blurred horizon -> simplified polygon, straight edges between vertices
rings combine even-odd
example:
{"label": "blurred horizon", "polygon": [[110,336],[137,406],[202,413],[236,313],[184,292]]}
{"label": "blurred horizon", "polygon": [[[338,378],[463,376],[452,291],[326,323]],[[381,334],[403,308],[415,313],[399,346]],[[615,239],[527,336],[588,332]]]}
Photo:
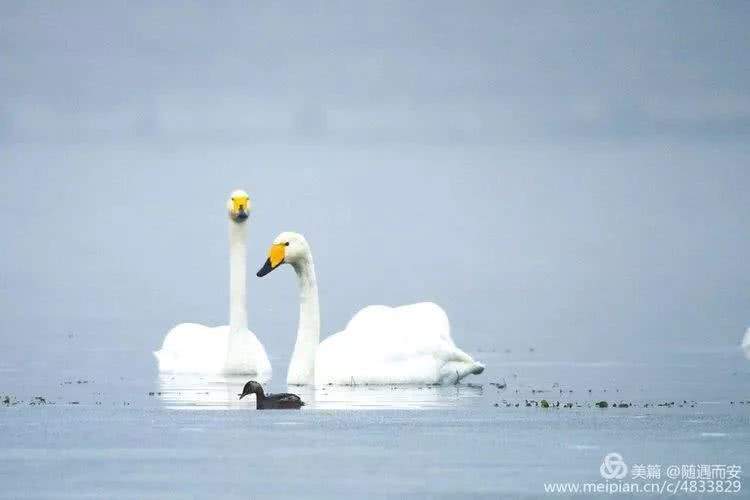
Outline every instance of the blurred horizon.
{"label": "blurred horizon", "polygon": [[160,6],[141,2],[3,3],[0,42],[3,53],[0,141],[67,141],[158,140],[258,142],[290,139],[413,142],[449,140],[472,143],[494,143],[544,137],[567,139],[746,139],[750,131],[750,77],[745,32],[750,6],[743,2],[708,3],[546,2],[537,3],[477,2],[461,5],[444,2],[321,3],[302,5],[234,1],[217,5],[203,1]]}

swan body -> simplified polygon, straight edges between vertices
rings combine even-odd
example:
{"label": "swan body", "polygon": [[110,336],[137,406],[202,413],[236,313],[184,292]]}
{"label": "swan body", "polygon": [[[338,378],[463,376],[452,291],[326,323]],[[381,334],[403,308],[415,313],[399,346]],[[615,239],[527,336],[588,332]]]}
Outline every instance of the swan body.
{"label": "swan body", "polygon": [[253,333],[247,327],[246,290],[246,220],[249,216],[250,206],[249,198],[244,191],[235,191],[228,202],[230,243],[230,325],[212,327],[191,323],[183,323],[176,326],[168,332],[159,351],[154,352],[161,372],[218,374],[229,375],[252,375],[257,380],[268,381],[271,377],[271,366],[264,347]]}
{"label": "swan body", "polygon": [[344,330],[327,338],[319,345],[315,363],[315,385],[402,384],[452,384],[473,373],[482,373],[483,366],[457,347],[450,336],[450,327],[447,315],[441,307],[431,302],[426,302],[396,307],[374,305],[363,308],[351,319]]}
{"label": "swan body", "polygon": [[455,345],[450,334],[450,325],[446,313],[438,305],[428,302],[396,307],[379,305],[365,307],[351,319],[344,330],[320,342],[320,328],[317,285],[313,261],[309,246],[303,236],[297,233],[285,232],[278,236],[271,248],[268,259],[257,275],[264,276],[283,263],[291,263],[298,277],[300,293],[300,316],[296,344],[286,379],[289,385],[297,385],[424,384],[444,384],[455,383],[470,374],[481,374],[485,367]]}
{"label": "swan body", "polygon": [[[231,333],[228,325],[212,327],[194,323],[182,323],[171,329],[165,337],[161,350],[154,352],[159,364],[159,371],[175,373],[195,373],[233,375],[255,375],[260,379],[268,381],[271,375],[271,366],[263,346],[254,334],[249,329],[239,330]],[[231,355],[227,355],[231,346]]]}

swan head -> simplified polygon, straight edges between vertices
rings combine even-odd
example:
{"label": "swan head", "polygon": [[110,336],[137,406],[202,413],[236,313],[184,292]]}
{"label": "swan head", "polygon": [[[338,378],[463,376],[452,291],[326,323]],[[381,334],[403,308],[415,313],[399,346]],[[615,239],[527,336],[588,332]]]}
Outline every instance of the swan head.
{"label": "swan head", "polygon": [[227,202],[227,208],[230,219],[237,223],[243,223],[249,216],[251,204],[248,194],[242,190],[236,190],[231,193],[229,200]]}
{"label": "swan head", "polygon": [[251,394],[256,394],[256,396],[263,396],[264,394],[261,384],[253,380],[246,383],[243,389],[242,395],[240,393],[239,400]]}
{"label": "swan head", "polygon": [[268,257],[264,265],[256,274],[259,277],[263,277],[278,267],[282,264],[287,263],[293,265],[305,259],[309,254],[309,246],[306,240],[301,234],[292,232],[283,232],[276,237],[268,252]]}

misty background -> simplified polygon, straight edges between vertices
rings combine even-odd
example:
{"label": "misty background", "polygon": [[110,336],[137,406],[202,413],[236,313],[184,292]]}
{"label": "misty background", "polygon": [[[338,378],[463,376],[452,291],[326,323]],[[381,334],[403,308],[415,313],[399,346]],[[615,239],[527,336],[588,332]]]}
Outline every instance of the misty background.
{"label": "misty background", "polygon": [[[750,141],[750,4],[743,2],[370,2],[275,3],[242,1],[151,4],[144,2],[0,2],[0,344],[6,366],[54,358],[84,365],[118,361],[157,370],[150,353],[177,322],[228,323],[228,260],[226,198],[235,187],[249,191],[254,207],[249,224],[248,301],[250,326],[270,352],[276,381],[284,380],[297,325],[297,282],[288,266],[262,279],[253,277],[275,235],[286,229],[304,233],[312,246],[320,285],[323,335],[341,330],[354,312],[366,305],[436,301],[448,311],[457,344],[481,359],[485,350],[566,360],[660,360],[678,352],[736,348],[750,321]],[[64,348],[68,335],[85,340],[87,356]]]}

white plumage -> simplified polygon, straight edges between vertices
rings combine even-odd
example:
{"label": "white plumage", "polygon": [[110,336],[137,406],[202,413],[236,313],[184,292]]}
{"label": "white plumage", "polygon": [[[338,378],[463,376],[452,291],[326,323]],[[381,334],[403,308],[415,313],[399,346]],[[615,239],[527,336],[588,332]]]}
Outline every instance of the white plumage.
{"label": "white plumage", "polygon": [[291,385],[301,385],[420,384],[442,384],[455,383],[468,375],[481,373],[485,367],[455,345],[450,335],[450,325],[446,313],[436,304],[427,302],[393,308],[381,305],[365,307],[351,319],[344,330],[320,342],[320,327],[317,284],[312,255],[304,236],[286,231],[277,237],[269,252],[269,258],[257,276],[264,276],[284,262],[293,266],[298,277],[300,292],[300,312],[297,338],[286,381]]}
{"label": "white plumage", "polygon": [[448,317],[442,308],[431,302],[394,307],[378,305],[369,306],[359,311],[349,322],[344,330],[327,338],[319,345],[315,363],[315,385],[354,385],[363,384],[452,384],[468,375],[481,373],[484,367],[455,345],[451,337]]}
{"label": "white plumage", "polygon": [[230,334],[230,327],[226,325],[213,327],[192,323],[182,323],[171,329],[165,337],[161,350],[154,352],[161,372],[236,375],[252,375],[258,381],[267,382],[271,377],[271,365],[263,346],[254,334],[249,329],[239,330]]}
{"label": "white plumage", "polygon": [[228,326],[210,327],[193,323],[183,323],[176,326],[166,334],[161,350],[154,352],[161,372],[219,374],[228,375],[239,374],[252,376],[255,380],[264,383],[271,379],[271,365],[264,348],[255,335],[247,327],[246,288],[246,223],[250,210],[250,199],[244,191],[235,191],[226,205],[229,213],[230,267],[230,322]]}

